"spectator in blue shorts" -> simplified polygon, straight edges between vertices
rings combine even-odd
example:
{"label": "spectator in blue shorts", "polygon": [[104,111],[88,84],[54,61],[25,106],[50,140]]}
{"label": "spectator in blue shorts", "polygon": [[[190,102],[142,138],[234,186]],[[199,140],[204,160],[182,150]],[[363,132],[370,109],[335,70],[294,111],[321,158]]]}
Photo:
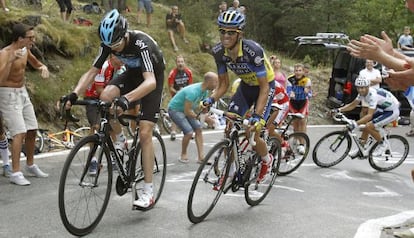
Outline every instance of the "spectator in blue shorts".
{"label": "spectator in blue shorts", "polygon": [[179,157],[179,161],[183,163],[188,163],[189,161],[187,152],[187,148],[194,131],[195,133],[195,137],[198,153],[198,162],[201,163],[204,157],[203,150],[203,146],[202,127],[200,122],[198,119],[198,115],[195,111],[199,106],[199,102],[208,97],[210,91],[216,88],[218,80],[218,75],[213,72],[207,72],[204,76],[203,82],[191,84],[178,91],[168,104],[168,112],[171,118],[174,122],[182,131],[184,135],[182,142],[181,156]]}
{"label": "spectator in blue shorts", "polygon": [[151,16],[153,12],[152,1],[150,0],[138,0],[138,5],[137,20],[139,24],[140,22],[140,15],[142,14],[143,10],[144,9],[145,9],[146,15],[146,26],[149,27],[150,27],[151,21]]}

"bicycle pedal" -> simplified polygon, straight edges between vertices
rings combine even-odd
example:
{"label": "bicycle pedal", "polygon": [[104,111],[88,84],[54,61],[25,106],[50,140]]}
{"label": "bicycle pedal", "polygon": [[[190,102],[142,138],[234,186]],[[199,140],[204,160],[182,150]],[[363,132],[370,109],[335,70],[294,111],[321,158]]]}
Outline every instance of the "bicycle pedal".
{"label": "bicycle pedal", "polygon": [[152,205],[148,207],[142,207],[134,205],[132,205],[132,210],[136,210],[145,212],[146,211],[151,210],[153,207],[154,209],[154,205]]}

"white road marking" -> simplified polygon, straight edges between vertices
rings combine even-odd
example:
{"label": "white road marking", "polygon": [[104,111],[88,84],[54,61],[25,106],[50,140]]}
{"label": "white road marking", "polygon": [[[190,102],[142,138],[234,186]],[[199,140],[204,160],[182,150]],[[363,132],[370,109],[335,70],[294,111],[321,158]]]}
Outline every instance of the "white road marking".
{"label": "white road marking", "polygon": [[353,177],[349,176],[347,171],[343,170],[345,171],[342,171],[330,173],[321,174],[322,177],[330,178],[340,180],[344,180],[361,181],[372,181],[374,180],[360,177]]}
{"label": "white road marking", "polygon": [[380,192],[363,192],[363,194],[372,197],[392,197],[401,196],[401,195],[393,191],[382,186],[376,185],[378,186],[374,186],[378,189],[382,191]]}

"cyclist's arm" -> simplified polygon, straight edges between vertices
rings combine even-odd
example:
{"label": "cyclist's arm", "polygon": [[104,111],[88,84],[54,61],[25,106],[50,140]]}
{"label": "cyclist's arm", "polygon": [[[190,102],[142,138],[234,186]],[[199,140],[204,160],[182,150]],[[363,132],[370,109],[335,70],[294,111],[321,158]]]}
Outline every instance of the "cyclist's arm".
{"label": "cyclist's arm", "polygon": [[226,92],[229,86],[229,76],[227,72],[226,73],[220,74],[218,77],[218,84],[217,88],[216,88],[211,96],[216,101],[223,96]]}
{"label": "cyclist's arm", "polygon": [[100,69],[95,67],[91,67],[87,72],[82,75],[78,83],[73,91],[75,93],[78,95],[82,95],[84,94],[87,87],[87,86],[93,82],[96,76],[100,71]]}
{"label": "cyclist's arm", "polygon": [[267,100],[269,92],[269,84],[267,81],[266,77],[260,77],[258,79],[260,90],[260,92],[256,102],[255,109],[255,113],[259,115],[263,115],[264,109],[267,103]]}
{"label": "cyclist's arm", "polygon": [[360,100],[356,99],[350,103],[345,105],[345,106],[338,108],[339,112],[345,112],[353,110],[360,102]]}
{"label": "cyclist's arm", "polygon": [[144,79],[142,83],[136,88],[130,92],[124,95],[126,97],[129,102],[135,101],[142,98],[151,92],[156,89],[156,81],[155,74],[152,72],[143,72],[143,77]]}
{"label": "cyclist's arm", "polygon": [[358,120],[357,123],[358,125],[365,124],[372,120],[373,116],[373,113],[374,115],[376,109],[374,108],[368,108],[368,110],[367,114]]}

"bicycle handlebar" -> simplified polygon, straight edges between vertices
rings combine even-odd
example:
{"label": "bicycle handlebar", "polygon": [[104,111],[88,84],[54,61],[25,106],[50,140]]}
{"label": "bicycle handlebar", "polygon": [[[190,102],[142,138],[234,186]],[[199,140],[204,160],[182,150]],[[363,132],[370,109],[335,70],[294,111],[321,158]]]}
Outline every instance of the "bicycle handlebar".
{"label": "bicycle handlebar", "polygon": [[[338,122],[344,122],[348,125],[351,125],[352,124],[352,120],[346,117],[343,113],[339,112],[337,113],[333,116],[333,119]],[[363,128],[367,125],[358,125],[358,128]]]}
{"label": "bicycle handlebar", "polygon": [[[249,121],[246,119],[243,120],[240,116],[234,113],[227,112],[219,109],[217,108],[211,107],[210,106],[209,111],[219,116],[224,116],[229,119],[235,122],[237,122],[245,126],[246,128],[249,124]],[[256,141],[255,143],[254,138],[256,131],[257,130],[253,130],[250,134],[249,140],[248,140],[251,145],[254,146],[256,145]]]}

